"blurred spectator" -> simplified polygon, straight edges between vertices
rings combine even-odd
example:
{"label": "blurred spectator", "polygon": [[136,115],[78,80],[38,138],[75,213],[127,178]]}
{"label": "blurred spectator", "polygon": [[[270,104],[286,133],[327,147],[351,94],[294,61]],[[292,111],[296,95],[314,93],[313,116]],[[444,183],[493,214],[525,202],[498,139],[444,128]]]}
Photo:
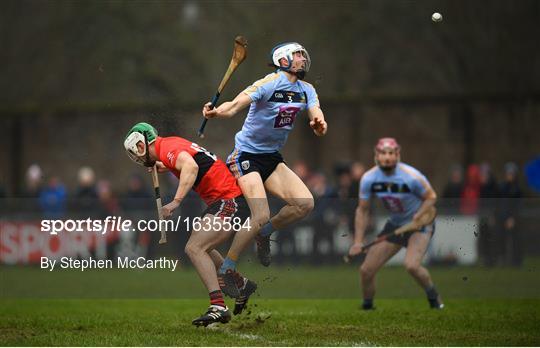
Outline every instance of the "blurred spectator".
{"label": "blurred spectator", "polygon": [[309,223],[313,226],[314,232],[312,247],[313,251],[311,255],[311,260],[312,264],[326,263],[332,260],[333,254],[333,232],[335,228],[335,216],[332,208],[333,202],[331,198],[332,190],[328,185],[326,176],[322,173],[317,172],[311,175],[307,183],[314,197],[315,205],[313,212],[309,215]]}
{"label": "blurred spectator", "polygon": [[465,184],[461,196],[460,209],[463,214],[469,215],[473,215],[477,213],[478,209],[480,193],[480,169],[478,165],[472,164],[468,166]]}
{"label": "blurred spectator", "polygon": [[[96,188],[98,199],[98,203],[96,209],[96,218],[105,219],[109,216],[115,217],[119,215],[119,206],[117,198],[113,194],[110,181],[106,180],[101,180],[97,182]],[[117,229],[109,231],[106,236],[108,242],[107,245],[107,255],[114,255],[117,248],[117,242],[121,232],[118,228]]]}
{"label": "blurred spectator", "polygon": [[110,181],[106,180],[100,180],[97,184],[97,192],[99,203],[99,215],[101,218],[105,218],[108,216],[117,216],[119,213],[119,206],[117,198],[113,194]]}
{"label": "blurred spectator", "polygon": [[521,234],[518,222],[520,204],[522,193],[517,180],[518,168],[515,163],[509,162],[504,166],[504,181],[501,183],[499,193],[500,197],[499,212],[498,216],[499,220],[499,228],[500,234],[498,240],[499,245],[498,250],[505,263],[518,267],[522,265],[523,257],[523,250]]}
{"label": "blurred spectator", "polygon": [[344,163],[340,163],[335,166],[334,171],[335,172],[337,185],[335,191],[335,195],[337,198],[345,200],[349,198],[349,193],[351,189],[352,181],[351,173],[349,164]]}
{"label": "blurred spectator", "polygon": [[139,174],[134,174],[129,177],[128,184],[128,188],[124,196],[123,204],[122,205],[124,210],[128,213],[136,211],[141,211],[147,209],[152,209],[152,204],[156,204],[152,200],[153,196],[147,187],[146,187],[142,178]]}
{"label": "blurred spectator", "polygon": [[366,171],[366,168],[364,164],[360,162],[353,162],[350,169],[350,173],[352,182],[350,188],[349,196],[353,199],[358,199],[359,195],[359,186],[361,179],[363,175]]}
{"label": "blurred spectator", "polygon": [[495,265],[499,254],[497,246],[497,231],[495,210],[496,206],[496,199],[498,195],[498,189],[496,181],[492,173],[490,165],[486,163],[482,163],[480,167],[480,205],[479,213],[480,223],[479,228],[480,238],[479,242],[480,254],[487,266],[490,267]]}
{"label": "blurred spectator", "polygon": [[362,163],[357,161],[352,163],[350,170],[351,182],[349,190],[349,194],[348,211],[349,217],[348,222],[349,226],[348,228],[353,236],[355,227],[354,223],[355,217],[355,210],[358,203],[360,182],[362,177],[366,171],[366,166]]}
{"label": "blurred spectator", "polygon": [[450,172],[450,178],[443,191],[442,198],[460,198],[464,187],[463,180],[463,168],[459,165],[456,164],[451,167]]}
{"label": "blurred spectator", "polygon": [[526,163],[525,168],[525,176],[527,180],[529,187],[537,192],[540,192],[540,157],[538,157]]}
{"label": "blurred spectator", "polygon": [[66,206],[66,192],[65,188],[58,177],[54,176],[49,181],[47,186],[41,190],[39,198],[40,205],[45,219],[60,219],[64,218],[65,214]]}
{"label": "blurred spectator", "polygon": [[[127,219],[136,220],[156,219],[157,217],[155,198],[150,188],[152,187],[151,181],[145,182],[142,175],[138,173],[132,173],[127,180],[127,190],[122,195],[119,209],[124,213],[121,215]],[[159,232],[153,233],[147,231],[133,231],[137,234],[135,237],[142,249],[141,253],[148,258],[154,258],[159,237]],[[162,194],[167,194],[164,190]]]}
{"label": "blurred spectator", "polygon": [[461,196],[464,188],[463,177],[463,170],[461,166],[455,163],[450,170],[450,175],[449,180],[444,189],[442,195],[443,200],[439,203],[444,207],[448,207],[451,213],[457,213],[459,205],[459,199]]}
{"label": "blurred spectator", "polygon": [[26,171],[24,186],[20,194],[21,200],[12,200],[10,205],[15,208],[15,210],[23,214],[28,214],[29,218],[33,218],[33,215],[41,210],[39,199],[43,186],[43,173],[41,168],[38,164],[31,164]]}
{"label": "blurred spectator", "polygon": [[[493,174],[491,170],[491,166],[487,163],[483,162],[480,167],[480,197],[483,199],[492,199],[498,197],[498,190],[497,183]],[[487,205],[491,208],[495,206],[491,201],[492,203]]]}
{"label": "blurred spectator", "polygon": [[342,163],[335,166],[335,173],[337,177],[337,185],[333,194],[334,202],[333,209],[337,216],[337,224],[343,226],[348,230],[348,234],[354,234],[354,214],[358,199],[357,197],[350,197],[353,183],[351,173],[351,166],[345,163]]}
{"label": "blurred spectator", "polygon": [[43,178],[43,174],[40,166],[36,164],[31,164],[26,172],[25,181],[25,186],[22,193],[22,196],[28,198],[38,198],[40,194],[42,188]]}
{"label": "blurred spectator", "polygon": [[94,217],[99,212],[98,201],[98,196],[95,183],[95,174],[92,168],[86,166],[79,168],[77,179],[78,177],[78,186],[76,190],[72,207],[75,213],[83,215],[86,217]]}

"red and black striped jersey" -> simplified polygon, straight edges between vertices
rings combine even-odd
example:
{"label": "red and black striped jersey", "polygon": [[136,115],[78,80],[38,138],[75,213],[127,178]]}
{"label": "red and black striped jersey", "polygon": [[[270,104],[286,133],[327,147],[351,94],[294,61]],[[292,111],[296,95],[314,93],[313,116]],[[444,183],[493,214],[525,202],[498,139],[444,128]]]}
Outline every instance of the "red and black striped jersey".
{"label": "red and black striped jersey", "polygon": [[180,137],[157,137],[155,144],[156,153],[159,159],[176,177],[180,177],[180,172],[175,167],[178,156],[181,152],[186,152],[193,157],[199,168],[198,174],[195,182],[193,188],[208,205],[220,199],[228,199],[237,197],[242,194],[241,190],[237,184],[235,179],[224,163],[213,154],[209,152],[195,143]]}

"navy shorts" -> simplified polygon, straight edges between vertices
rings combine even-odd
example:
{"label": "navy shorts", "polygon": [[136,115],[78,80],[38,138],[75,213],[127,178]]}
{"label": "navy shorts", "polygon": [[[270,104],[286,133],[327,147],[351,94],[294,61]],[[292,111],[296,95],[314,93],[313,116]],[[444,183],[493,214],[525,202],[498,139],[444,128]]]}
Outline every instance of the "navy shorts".
{"label": "navy shorts", "polygon": [[[410,238],[413,233],[405,233],[400,235],[388,237],[387,241],[389,242],[400,245],[403,247],[407,247]],[[382,235],[389,234],[393,233],[396,229],[400,227],[399,225],[395,225],[388,221],[387,221],[383,229],[377,236],[378,237]],[[431,237],[435,234],[435,222],[430,224],[423,227],[419,232],[423,233],[427,233],[432,232]]]}
{"label": "navy shorts", "polygon": [[272,174],[278,165],[285,162],[281,154],[278,152],[258,154],[243,152],[236,149],[227,157],[227,165],[232,174],[237,178],[252,172],[258,172],[264,183],[268,177]]}

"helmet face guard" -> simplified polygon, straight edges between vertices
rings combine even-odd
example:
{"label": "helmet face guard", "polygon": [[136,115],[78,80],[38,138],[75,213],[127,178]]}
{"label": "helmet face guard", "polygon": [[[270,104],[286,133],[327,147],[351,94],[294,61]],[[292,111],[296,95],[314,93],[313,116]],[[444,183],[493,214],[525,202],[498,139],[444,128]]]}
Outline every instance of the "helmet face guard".
{"label": "helmet face guard", "polygon": [[[155,161],[151,161],[149,152],[148,150],[149,144],[153,143],[157,138],[157,132],[154,127],[147,123],[142,122],[135,125],[128,133],[124,142],[124,147],[131,160],[140,165],[151,167],[155,164]],[[142,152],[139,150],[138,143],[141,142],[145,145]]]}
{"label": "helmet face guard", "polygon": [[[145,136],[138,132],[132,132],[126,139],[124,143],[125,148],[129,158],[139,165],[148,167],[152,167],[155,163],[155,161],[151,161],[150,158],[148,148],[148,142]],[[139,147],[136,145],[140,142],[143,142],[144,146],[143,150],[139,152]]]}
{"label": "helmet face guard", "polygon": [[[124,146],[129,158],[139,165],[144,165],[145,160],[141,157],[146,155],[147,150],[146,141],[145,137],[141,133],[137,132],[133,132],[125,139]],[[145,145],[143,150],[141,154],[137,145],[141,140]]]}
{"label": "helmet face guard", "polygon": [[[310,69],[311,61],[308,51],[304,47],[297,43],[293,42],[281,44],[273,48],[271,52],[271,56],[272,64],[277,68],[281,70],[296,74],[298,78],[303,79],[305,75]],[[291,71],[292,64],[294,59],[294,53],[300,52],[305,59],[305,63],[303,69],[296,71]],[[288,61],[287,66],[282,66],[280,60],[284,58]]]}

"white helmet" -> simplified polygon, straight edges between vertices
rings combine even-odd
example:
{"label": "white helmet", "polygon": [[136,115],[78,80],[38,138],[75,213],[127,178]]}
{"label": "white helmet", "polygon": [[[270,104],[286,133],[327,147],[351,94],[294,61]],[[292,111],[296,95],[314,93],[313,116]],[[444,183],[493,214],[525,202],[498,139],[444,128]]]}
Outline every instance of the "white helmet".
{"label": "white helmet", "polygon": [[[147,149],[149,144],[153,143],[157,138],[158,134],[156,129],[151,125],[147,123],[141,122],[132,127],[128,133],[125,139],[124,143],[124,147],[128,155],[132,160],[138,164],[143,165],[148,167],[153,166],[154,163],[150,160],[149,154]],[[138,150],[137,144],[141,141],[144,145],[142,152]],[[145,158],[140,158],[145,155]]]}
{"label": "white helmet", "polygon": [[[300,73],[298,78],[303,78],[303,75],[310,70],[311,60],[309,54],[305,48],[298,43],[294,42],[286,42],[278,45],[272,49],[271,53],[271,57],[272,63],[276,68],[289,72],[293,59],[293,54],[300,51],[305,58],[306,60],[304,70],[295,73]],[[280,61],[284,57],[288,62],[288,66],[281,66]]]}

